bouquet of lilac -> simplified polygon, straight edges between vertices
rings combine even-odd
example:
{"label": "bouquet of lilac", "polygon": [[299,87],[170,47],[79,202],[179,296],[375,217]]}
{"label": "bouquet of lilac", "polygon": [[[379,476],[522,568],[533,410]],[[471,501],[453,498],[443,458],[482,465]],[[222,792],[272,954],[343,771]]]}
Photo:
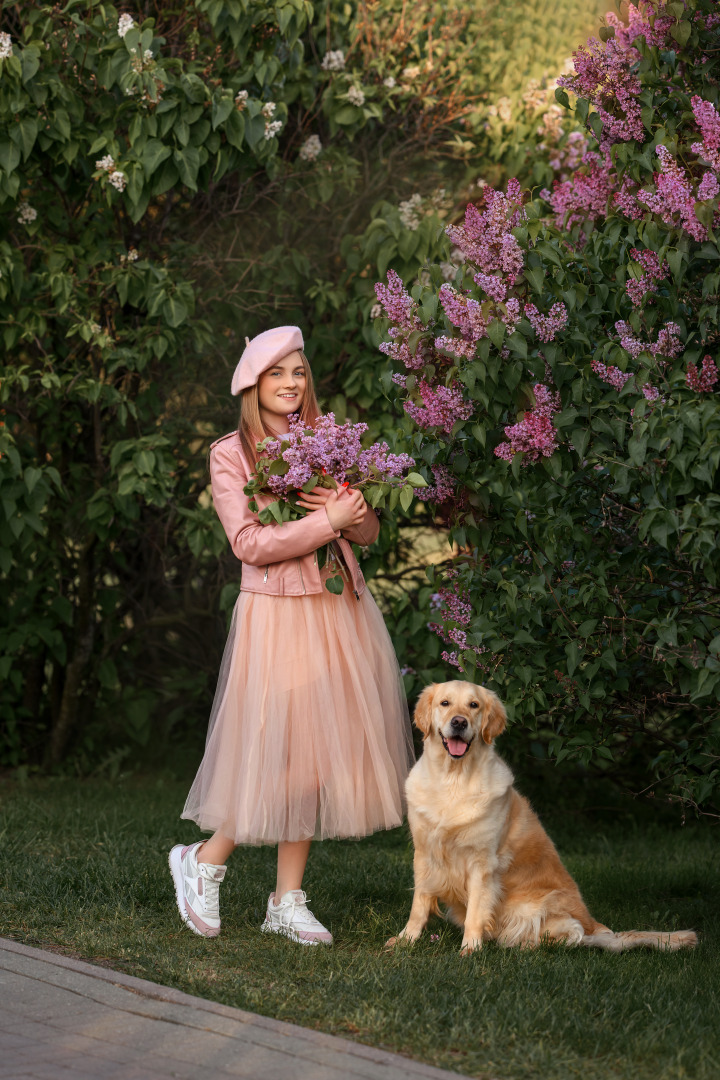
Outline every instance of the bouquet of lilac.
{"label": "bouquet of lilac", "polygon": [[[283,522],[303,517],[308,511],[297,505],[299,491],[308,493],[316,487],[335,488],[344,484],[362,490],[368,503],[374,508],[387,507],[393,511],[399,503],[405,511],[410,507],[415,488],[426,487],[427,481],[416,472],[408,472],[416,462],[407,454],[393,455],[385,442],[377,442],[363,450],[361,439],[368,429],[367,424],[347,422],[338,425],[332,412],[317,419],[314,427],[306,427],[295,415],[289,418],[290,432],[280,438],[269,437],[257,446],[262,453],[244,491],[251,497],[250,508],[258,513],[261,523]],[[258,512],[258,495],[276,497]]]}

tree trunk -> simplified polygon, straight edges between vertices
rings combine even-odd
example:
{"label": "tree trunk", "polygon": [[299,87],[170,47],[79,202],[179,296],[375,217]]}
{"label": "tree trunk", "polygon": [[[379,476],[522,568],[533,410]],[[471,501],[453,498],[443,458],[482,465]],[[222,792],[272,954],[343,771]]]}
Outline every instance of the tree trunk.
{"label": "tree trunk", "polygon": [[67,665],[59,711],[52,728],[48,758],[51,765],[56,766],[61,763],[70,737],[76,724],[80,690],[92,652],[95,633],[95,611],[94,598],[95,590],[93,553],[96,541],[95,537],[87,541],[82,552],[78,569],[79,581],[73,653]]}

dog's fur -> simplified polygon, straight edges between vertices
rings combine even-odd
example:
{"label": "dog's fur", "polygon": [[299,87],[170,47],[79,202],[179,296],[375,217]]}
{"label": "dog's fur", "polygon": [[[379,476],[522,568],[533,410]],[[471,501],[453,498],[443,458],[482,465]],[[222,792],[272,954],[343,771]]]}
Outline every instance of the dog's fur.
{"label": "dog's fur", "polygon": [[418,939],[439,902],[447,905],[447,916],[463,928],[462,954],[481,948],[484,940],[494,939],[504,945],[534,946],[544,940],[595,946],[617,952],[639,946],[673,950],[697,944],[694,931],[614,933],[591,916],[577,887],[527,800],[513,789],[513,774],[494,751],[493,741],[505,729],[506,715],[498,696],[480,686],[460,680],[426,686],[419,699],[413,720],[424,736],[424,752],[406,780],[409,822],[414,843],[414,896],[409,920],[401,933],[386,944]]}

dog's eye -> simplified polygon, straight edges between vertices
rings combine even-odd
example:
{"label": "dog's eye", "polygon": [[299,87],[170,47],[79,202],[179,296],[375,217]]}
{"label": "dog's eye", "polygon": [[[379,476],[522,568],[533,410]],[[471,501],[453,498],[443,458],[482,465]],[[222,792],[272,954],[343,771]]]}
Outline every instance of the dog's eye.
{"label": "dog's eye", "polygon": [[477,702],[476,701],[472,701],[469,707],[472,708],[477,708],[479,707]]}
{"label": "dog's eye", "polygon": [[448,700],[444,700],[440,703],[442,707],[447,707],[449,704]]}

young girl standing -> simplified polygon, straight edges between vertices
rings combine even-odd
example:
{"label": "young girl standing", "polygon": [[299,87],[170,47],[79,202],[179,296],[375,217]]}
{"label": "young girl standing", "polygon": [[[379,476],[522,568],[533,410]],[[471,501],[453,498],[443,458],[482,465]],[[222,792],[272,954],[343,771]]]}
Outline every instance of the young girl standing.
{"label": "young girl standing", "polygon": [[[414,759],[408,712],[395,655],[382,616],[368,591],[350,543],[368,545],[378,537],[377,517],[357,489],[316,489],[299,502],[309,512],[302,520],[262,526],[243,490],[255,465],[259,440],[288,433],[291,413],[310,426],[320,416],[300,329],[281,327],[263,332],[247,344],[233,377],[232,394],[242,394],[240,428],[212,445],[210,459],[213,501],[233,550],[243,564],[242,583],[223,657],[203,758],[182,815],[213,834],[207,841],[173,847],[169,859],[180,913],[190,930],[210,938],[220,933],[219,892],[229,854],[240,844],[278,844],[276,885],[269,897],[263,931],[281,933],[306,946],[332,941],[332,936],[307,907],[302,881],[312,838],[360,837],[401,823],[403,784]],[[331,542],[350,582],[338,596],[324,588],[329,569],[318,567],[317,550]]]}

